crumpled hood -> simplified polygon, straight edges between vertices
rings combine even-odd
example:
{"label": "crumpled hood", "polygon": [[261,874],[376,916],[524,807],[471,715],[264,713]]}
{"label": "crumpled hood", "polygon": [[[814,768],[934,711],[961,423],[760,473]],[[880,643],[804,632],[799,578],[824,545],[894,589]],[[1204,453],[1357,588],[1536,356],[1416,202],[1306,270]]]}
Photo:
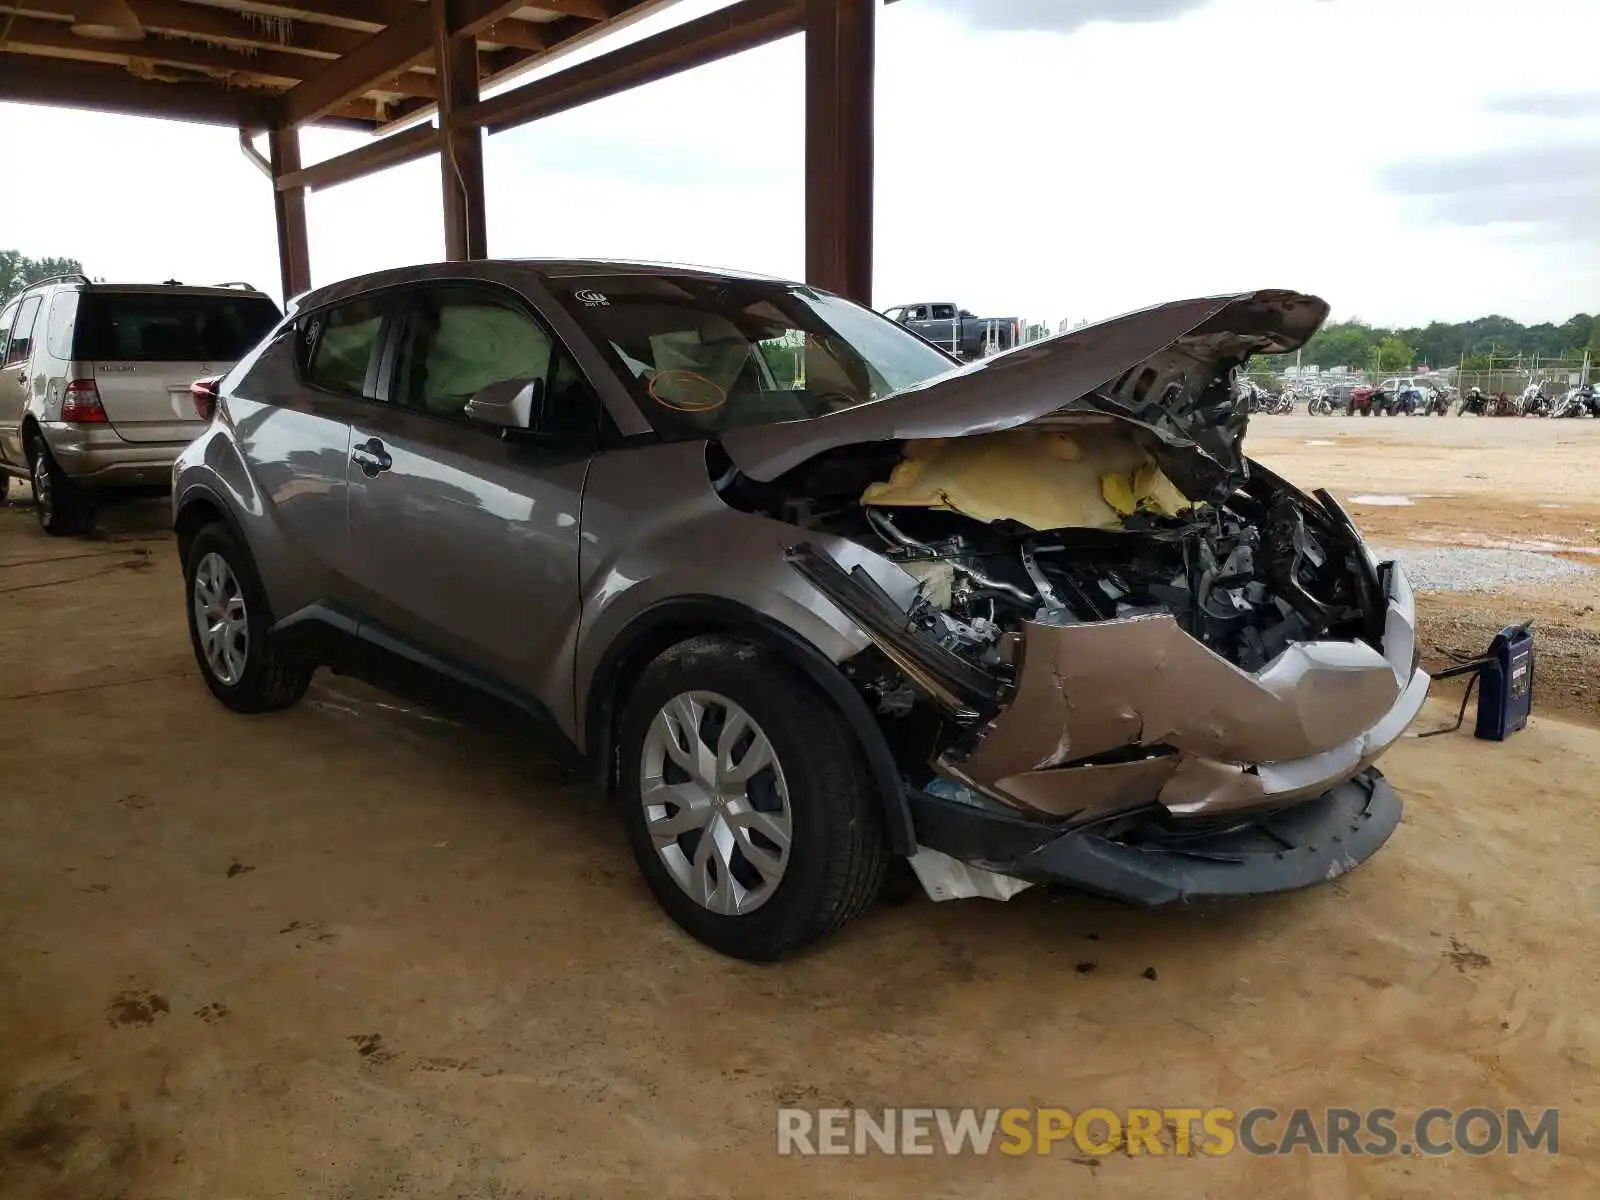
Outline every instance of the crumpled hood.
{"label": "crumpled hood", "polygon": [[[1208,378],[1212,379],[1250,354],[1290,352],[1307,342],[1328,316],[1328,304],[1319,298],[1290,291],[1270,290],[1173,302],[1130,313],[964,366],[869,404],[812,419],[730,429],[718,438],[740,472],[759,481],[769,481],[823,451],[854,443],[968,436],[1014,428],[1057,411],[1101,411],[1138,420],[1170,444],[1193,444],[1229,471],[1238,469],[1246,414],[1234,403],[1224,412],[1198,410],[1190,401]],[[1185,390],[1171,386],[1181,375],[1191,386]]]}

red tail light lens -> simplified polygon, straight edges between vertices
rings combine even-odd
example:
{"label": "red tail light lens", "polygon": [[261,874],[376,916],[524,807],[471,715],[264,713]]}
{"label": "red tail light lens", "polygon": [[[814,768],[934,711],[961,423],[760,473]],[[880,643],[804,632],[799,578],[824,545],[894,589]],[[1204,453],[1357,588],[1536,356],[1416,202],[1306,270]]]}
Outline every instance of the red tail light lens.
{"label": "red tail light lens", "polygon": [[190,387],[191,398],[197,414],[202,421],[208,422],[212,420],[215,414],[219,397],[218,386],[222,377],[218,376],[194,381]]}
{"label": "red tail light lens", "polygon": [[77,379],[69,382],[65,388],[60,419],[66,423],[107,423],[107,418],[95,381],[91,379]]}

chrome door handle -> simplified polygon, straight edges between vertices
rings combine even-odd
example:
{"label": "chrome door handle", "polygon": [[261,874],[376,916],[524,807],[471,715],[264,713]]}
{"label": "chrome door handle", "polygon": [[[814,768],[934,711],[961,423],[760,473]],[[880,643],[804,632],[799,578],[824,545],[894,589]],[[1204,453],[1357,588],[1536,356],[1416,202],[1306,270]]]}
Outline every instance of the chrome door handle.
{"label": "chrome door handle", "polygon": [[376,438],[371,438],[367,442],[358,444],[352,450],[350,456],[351,461],[359,465],[366,476],[372,478],[392,467],[393,463],[382,442]]}

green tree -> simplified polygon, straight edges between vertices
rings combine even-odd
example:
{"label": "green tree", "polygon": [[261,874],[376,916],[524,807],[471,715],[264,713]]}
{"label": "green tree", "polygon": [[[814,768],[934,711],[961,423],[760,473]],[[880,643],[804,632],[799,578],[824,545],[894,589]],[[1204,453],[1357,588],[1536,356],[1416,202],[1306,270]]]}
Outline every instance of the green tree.
{"label": "green tree", "polygon": [[1415,349],[1399,336],[1390,335],[1382,338],[1374,348],[1369,361],[1371,368],[1380,373],[1402,372],[1410,370],[1415,360]]}
{"label": "green tree", "polygon": [[1303,351],[1302,358],[1305,363],[1323,368],[1360,366],[1366,363],[1375,341],[1375,332],[1370,326],[1358,321],[1328,323],[1309,341]]}
{"label": "green tree", "polygon": [[4,303],[31,283],[58,275],[83,272],[83,265],[76,259],[53,257],[31,259],[15,250],[0,250],[0,305]]}

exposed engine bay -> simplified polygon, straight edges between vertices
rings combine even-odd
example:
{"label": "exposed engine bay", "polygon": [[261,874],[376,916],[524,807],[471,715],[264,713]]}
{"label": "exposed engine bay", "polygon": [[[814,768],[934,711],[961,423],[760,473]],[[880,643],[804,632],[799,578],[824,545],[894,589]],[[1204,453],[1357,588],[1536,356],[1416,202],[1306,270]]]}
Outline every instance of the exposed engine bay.
{"label": "exposed engine bay", "polygon": [[1028,623],[1064,625],[1170,613],[1186,633],[1245,671],[1258,670],[1293,643],[1330,637],[1380,642],[1382,631],[1376,585],[1354,532],[1316,504],[1260,468],[1219,500],[1191,500],[1168,478],[1135,425],[1109,416],[1051,418],[1035,427],[940,442],[856,447],[831,453],[766,486],[742,482],[742,501],[799,527],[832,533],[874,548],[920,581],[910,621],[944,649],[990,669],[1003,663],[1002,637]]}

